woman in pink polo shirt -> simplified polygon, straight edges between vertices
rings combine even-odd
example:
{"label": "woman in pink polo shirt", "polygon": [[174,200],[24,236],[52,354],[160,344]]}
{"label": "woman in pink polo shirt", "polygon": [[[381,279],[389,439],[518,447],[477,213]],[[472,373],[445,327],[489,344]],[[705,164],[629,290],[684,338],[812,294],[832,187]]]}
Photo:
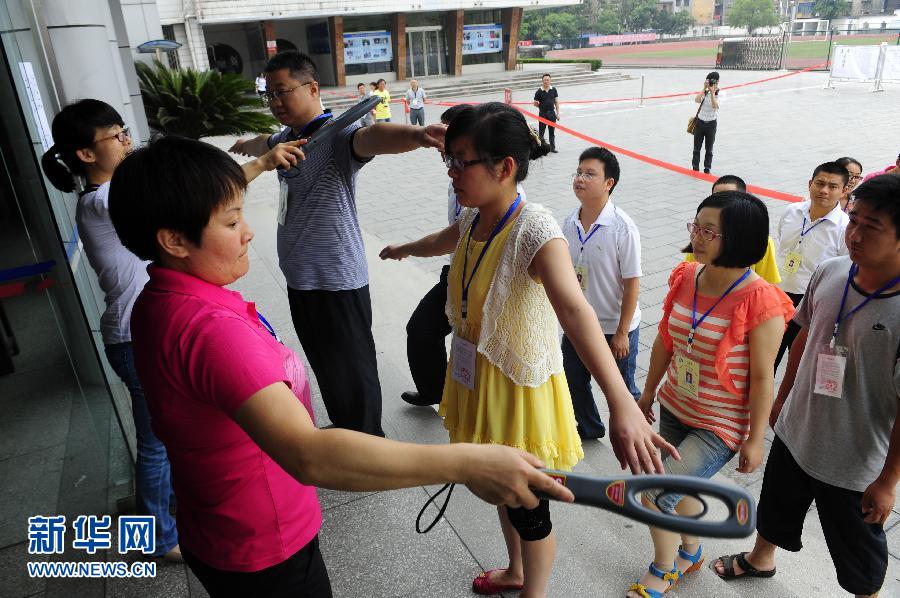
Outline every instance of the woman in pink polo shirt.
{"label": "woman in pink polo shirt", "polygon": [[211,596],[332,596],[329,580],[317,543],[322,518],[314,486],[353,491],[384,490],[450,481],[463,483],[487,502],[533,507],[539,502],[528,486],[571,501],[572,494],[535,469],[539,461],[524,452],[500,446],[406,444],[342,429],[318,430],[313,423],[309,386],[302,363],[280,342],[270,324],[239,293],[223,288],[244,276],[249,268],[248,250],[253,234],[242,214],[246,175],[226,153],[202,142],[178,138],[162,138],[134,152],[119,165],[112,180],[109,197],[110,217],[123,244],[142,259],[150,260],[149,281],[133,307],[132,323],[135,363],[151,411],[155,431],[168,450],[178,507],[177,523],[183,556]]}

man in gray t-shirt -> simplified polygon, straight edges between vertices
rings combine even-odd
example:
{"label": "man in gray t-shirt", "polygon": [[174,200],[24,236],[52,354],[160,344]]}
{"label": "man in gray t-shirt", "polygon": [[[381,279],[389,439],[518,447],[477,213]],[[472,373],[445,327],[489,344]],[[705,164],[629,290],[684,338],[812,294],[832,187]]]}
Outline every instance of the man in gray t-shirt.
{"label": "man in gray t-shirt", "polygon": [[858,187],[845,236],[849,256],[825,260],[814,273],[793,321],[803,328],[792,345],[787,370],[772,412],[776,436],[768,458],[758,512],[756,547],[750,552],[720,558],[714,568],[723,579],[744,576],[768,577],[774,574],[776,547],[799,552],[803,521],[814,500],[841,588],[858,596],[875,596],[883,583],[887,565],[887,545],[883,525],[894,507],[896,486],[900,478],[900,442],[890,442],[900,434],[896,419],[900,388],[900,177],[884,175]]}

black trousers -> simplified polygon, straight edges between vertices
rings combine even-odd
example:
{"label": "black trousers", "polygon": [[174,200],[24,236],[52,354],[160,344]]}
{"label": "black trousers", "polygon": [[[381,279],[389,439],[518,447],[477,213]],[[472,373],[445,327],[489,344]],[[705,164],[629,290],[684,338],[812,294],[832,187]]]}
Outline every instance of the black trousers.
{"label": "black trousers", "polygon": [[372,334],[372,313],[369,289],[368,285],[358,289],[341,291],[287,289],[293,323],[304,352],[317,380],[328,415],[335,426],[384,437],[381,424],[382,400],[374,341]]}
{"label": "black trousers", "polygon": [[713,148],[715,141],[717,126],[717,120],[707,122],[697,118],[694,133],[694,141],[692,163],[693,170],[699,170],[700,151],[705,142],[706,149],[704,160],[704,169],[708,171],[711,167],[713,155]]}
{"label": "black trousers", "polygon": [[406,327],[407,337],[407,355],[411,373],[417,390],[421,397],[437,402],[441,401],[448,362],[445,339],[452,331],[446,316],[445,309],[447,298],[447,279],[450,265],[445,265],[441,272],[439,281],[420,301],[410,318]]}
{"label": "black trousers", "polygon": [[244,598],[248,597],[261,598],[332,598],[332,593],[328,573],[319,548],[319,540],[316,536],[303,548],[283,562],[256,572],[240,572],[220,570],[207,565],[182,547],[182,553],[187,564],[212,598]]}
{"label": "black trousers", "polygon": [[[544,140],[544,136],[545,130],[549,128],[549,143],[551,148],[555,149],[555,127],[549,126],[543,122],[539,122],[539,136],[542,141]],[[557,120],[555,112],[544,113],[542,112],[538,114],[540,117],[553,122]]]}
{"label": "black trousers", "polygon": [[[801,327],[792,320],[790,320],[787,325],[783,338],[776,357],[774,365],[776,372],[784,355],[790,348],[797,335],[799,334]],[[802,294],[786,293],[793,303],[794,307],[798,306],[804,295]]]}

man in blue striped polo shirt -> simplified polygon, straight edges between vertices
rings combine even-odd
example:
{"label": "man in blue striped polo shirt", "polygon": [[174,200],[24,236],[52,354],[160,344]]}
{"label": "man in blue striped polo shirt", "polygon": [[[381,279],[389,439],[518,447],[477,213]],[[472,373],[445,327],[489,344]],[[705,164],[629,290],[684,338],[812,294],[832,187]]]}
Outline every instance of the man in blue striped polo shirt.
{"label": "man in blue striped polo shirt", "polygon": [[[313,151],[294,168],[277,173],[280,181],[277,243],[280,266],[286,279],[292,318],[299,339],[319,386],[329,417],[335,426],[385,436],[381,426],[381,391],[378,376],[374,341],[371,330],[372,316],[366,260],[356,206],[356,175],[374,155],[406,152],[421,147],[442,147],[445,126],[438,124],[427,127],[380,123],[362,129],[357,120]],[[307,55],[294,51],[278,53],[266,65],[267,92],[264,96],[273,114],[285,127],[278,133],[237,141],[230,151],[259,157],[277,143],[309,137],[330,119],[330,114],[322,113],[317,68]]]}

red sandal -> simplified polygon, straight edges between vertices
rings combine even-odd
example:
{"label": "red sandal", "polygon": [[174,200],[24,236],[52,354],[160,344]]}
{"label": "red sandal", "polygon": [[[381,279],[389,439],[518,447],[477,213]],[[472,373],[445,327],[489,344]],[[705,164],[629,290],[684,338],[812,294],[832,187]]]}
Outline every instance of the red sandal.
{"label": "red sandal", "polygon": [[490,574],[496,571],[502,571],[502,569],[492,569],[480,574],[473,580],[472,589],[476,594],[485,595],[495,595],[504,591],[517,590],[523,590],[524,584],[497,584],[491,581]]}

